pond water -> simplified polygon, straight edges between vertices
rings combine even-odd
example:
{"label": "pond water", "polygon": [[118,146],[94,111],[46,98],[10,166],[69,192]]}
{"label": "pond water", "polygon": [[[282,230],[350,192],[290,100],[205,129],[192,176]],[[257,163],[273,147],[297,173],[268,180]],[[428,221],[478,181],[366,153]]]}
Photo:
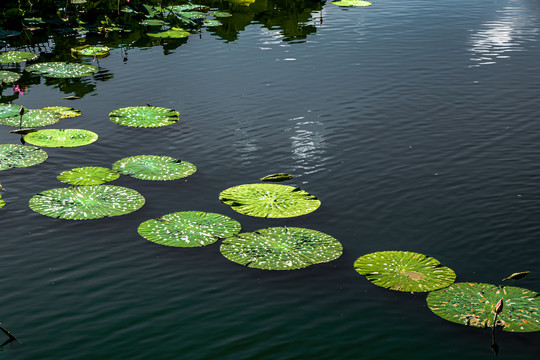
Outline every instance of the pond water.
{"label": "pond water", "polygon": [[[354,260],[367,253],[385,250],[406,250],[429,254],[456,271],[458,281],[497,283],[514,272],[531,271],[530,275],[512,284],[540,292],[540,107],[540,2],[533,0],[425,1],[374,0],[370,8],[341,8],[328,3],[295,2],[286,10],[273,10],[272,3],[258,0],[233,7],[241,13],[225,30],[207,29],[184,40],[150,40],[146,38],[58,38],[40,43],[41,60],[70,59],[69,48],[86,43],[114,44],[110,56],[86,63],[99,65],[99,74],[79,80],[52,80],[33,76],[27,94],[14,97],[11,87],[4,87],[1,100],[36,108],[58,105],[82,110],[81,117],[62,120],[52,128],[84,128],[100,134],[97,142],[80,148],[47,148],[48,160],[38,166],[2,171],[0,181],[7,191],[2,193],[0,260],[4,275],[0,279],[0,322],[21,340],[1,348],[0,358],[24,359],[491,359],[491,331],[449,323],[428,310],[424,294],[397,293],[373,285],[353,269]],[[223,258],[217,244],[201,248],[171,248],[150,243],[136,233],[140,222],[172,212],[188,210],[218,212],[240,221],[244,232],[282,225],[311,228],[332,235],[345,246],[340,259],[301,270],[276,272],[245,268]],[[150,182],[123,176],[111,183],[135,189],[146,197],[146,206],[127,216],[87,221],[69,221],[48,218],[29,210],[28,199],[40,191],[64,186],[55,178],[60,172],[79,166],[109,166],[123,157],[143,154],[168,155],[194,163],[199,171],[182,181]],[[323,205],[312,214],[290,219],[259,219],[238,214],[219,201],[218,193],[231,186],[249,183],[274,172],[289,172],[295,176],[291,183],[317,196]],[[145,104],[173,108],[181,113],[178,124],[156,129],[125,128],[109,121],[108,113],[118,108]],[[509,333],[498,331],[499,359],[537,359],[540,333]],[[19,143],[18,136],[1,131],[0,143]],[[217,2],[211,6],[228,10],[234,5]],[[74,101],[62,99],[70,94],[82,97]]]}

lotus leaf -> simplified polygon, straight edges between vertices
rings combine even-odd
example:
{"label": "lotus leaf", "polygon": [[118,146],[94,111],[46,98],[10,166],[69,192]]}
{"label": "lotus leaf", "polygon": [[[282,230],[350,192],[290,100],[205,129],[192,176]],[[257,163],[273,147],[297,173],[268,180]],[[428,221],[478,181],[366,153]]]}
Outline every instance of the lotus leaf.
{"label": "lotus leaf", "polygon": [[446,287],[454,282],[456,276],[453,270],[447,267],[441,265],[439,261],[429,256],[412,252],[404,251],[381,251],[362,256],[355,261],[354,266],[356,271],[365,276],[370,281],[379,286],[393,290],[408,292],[426,292]]}
{"label": "lotus leaf", "polygon": [[227,12],[219,11],[215,12],[210,14],[216,17],[230,17],[233,15]]}
{"label": "lotus leaf", "polygon": [[297,187],[278,184],[245,184],[226,189],[220,193],[219,198],[223,203],[231,206],[233,210],[245,215],[270,218],[285,218],[303,215],[313,212],[321,205],[320,201],[316,197]]}
{"label": "lotus leaf", "polygon": [[49,62],[45,63],[39,63],[28,66],[25,70],[33,73],[42,75],[46,77],[59,78],[76,78],[88,76],[98,72],[98,68],[94,66],[90,65],[74,63],[58,62]]}
{"label": "lotus leaf", "polygon": [[16,167],[27,167],[39,164],[45,161],[48,156],[46,152],[35,147],[15,144],[0,144],[0,170],[4,170]]}
{"label": "lotus leaf", "polygon": [[60,119],[71,118],[76,117],[81,115],[81,111],[75,109],[70,107],[60,106],[52,106],[50,107],[46,107],[42,108],[42,110],[46,110],[53,111],[60,114]]}
{"label": "lotus leaf", "polygon": [[516,332],[527,332],[540,331],[540,294],[523,288],[508,286],[503,287],[481,283],[455,283],[448,287],[429,293],[427,297],[428,307],[437,315],[449,321],[473,327],[493,327],[496,311],[496,304],[502,299],[503,308],[497,316],[495,326],[503,326],[503,331]]}
{"label": "lotus leaf", "polygon": [[127,214],[137,210],[143,206],[145,202],[144,197],[135,190],[123,187],[110,185],[92,185],[88,186],[79,186],[46,190],[33,196],[29,201],[29,205],[32,210],[46,216],[71,220],[78,220],[93,219],[116,216]]}
{"label": "lotus leaf", "polygon": [[166,24],[166,22],[162,20],[156,19],[146,19],[140,22],[141,25],[150,26],[162,26]]}
{"label": "lotus leaf", "polygon": [[125,126],[151,128],[171,125],[179,121],[179,114],[176,110],[161,107],[149,106],[137,106],[133,107],[126,107],[115,110],[109,113],[110,119],[114,123]]}
{"label": "lotus leaf", "polygon": [[54,124],[58,122],[60,118],[60,114],[56,112],[47,110],[39,109],[27,109],[22,117],[22,122],[20,115],[13,116],[9,117],[0,117],[0,124],[16,127],[24,126],[27,127],[38,127],[50,125]]}
{"label": "lotus leaf", "polygon": [[45,147],[75,147],[87,145],[93,143],[98,139],[98,135],[96,133],[82,129],[46,129],[30,133],[24,136],[24,140],[33,145]]}
{"label": "lotus leaf", "polygon": [[309,229],[292,227],[273,227],[249,233],[243,233],[224,239],[220,247],[221,253],[228,259],[241,265],[259,269],[274,270],[290,270],[303,268],[315,264],[331,261],[341,256],[343,249],[341,243],[331,236],[321,232]]}
{"label": "lotus leaf", "polygon": [[24,108],[26,112],[27,109],[20,105],[12,104],[0,104],[0,118],[4,118],[8,117],[19,116],[19,111],[23,108]]}
{"label": "lotus leaf", "polygon": [[71,51],[72,54],[78,56],[88,56],[100,58],[108,56],[110,53],[110,48],[106,46],[90,45],[85,45],[74,48],[72,48]]}
{"label": "lotus leaf", "polygon": [[10,71],[1,70],[0,73],[0,83],[6,83],[4,84],[11,83],[12,83],[20,79],[21,75],[17,73]]}
{"label": "lotus leaf", "polygon": [[190,12],[185,11],[180,13],[181,16],[191,19],[201,19],[206,17],[206,15],[204,12],[194,11],[188,11]]}
{"label": "lotus leaf", "polygon": [[181,12],[200,9],[203,5],[192,4],[190,3],[188,4],[180,5],[176,5],[168,7],[169,10],[176,12]]}
{"label": "lotus leaf", "polygon": [[174,27],[170,29],[165,31],[152,32],[148,32],[147,35],[151,37],[166,38],[185,38],[189,36],[191,34],[183,29]]}
{"label": "lotus leaf", "polygon": [[166,156],[150,155],[139,155],[125,158],[117,161],[113,164],[112,168],[122,174],[131,176],[138,179],[160,181],[184,178],[196,172],[196,166],[188,162]]}
{"label": "lotus leaf", "polygon": [[105,183],[117,179],[120,175],[117,171],[113,170],[103,167],[79,167],[61,173],[56,177],[61,181],[73,185],[97,185]]}
{"label": "lotus leaf", "polygon": [[261,181],[276,182],[288,180],[293,178],[293,175],[286,173],[278,173],[274,174],[268,175],[260,179]]}
{"label": "lotus leaf", "polygon": [[205,19],[203,22],[203,26],[211,27],[220,26],[223,24],[218,20],[212,19]]}
{"label": "lotus leaf", "polygon": [[[3,208],[5,205],[5,201],[1,200],[0,201],[0,208]],[[1,199],[1,194],[0,197]]]}
{"label": "lotus leaf", "polygon": [[39,56],[35,54],[30,52],[22,51],[8,51],[6,52],[0,53],[0,63],[17,63],[35,59]]}
{"label": "lotus leaf", "polygon": [[335,1],[331,3],[338,6],[351,7],[365,7],[370,6],[373,4],[367,1],[357,0],[342,0],[340,1]]}
{"label": "lotus leaf", "polygon": [[219,214],[194,211],[187,211],[168,214],[155,219],[151,219],[144,222],[139,226],[138,230],[139,234],[148,240],[155,243],[168,246],[181,247],[196,247],[205,246],[214,243],[219,239],[235,235],[240,231],[241,227],[240,223],[226,216]]}

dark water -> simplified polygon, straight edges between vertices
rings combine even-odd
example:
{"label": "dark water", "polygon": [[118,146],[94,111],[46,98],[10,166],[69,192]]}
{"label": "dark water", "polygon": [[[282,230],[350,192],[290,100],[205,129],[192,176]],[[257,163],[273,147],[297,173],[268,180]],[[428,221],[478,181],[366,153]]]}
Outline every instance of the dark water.
{"label": "dark water", "polygon": [[[536,0],[457,1],[453,2],[374,0],[371,8],[342,9],[329,2],[306,14],[300,36],[274,25],[263,14],[247,20],[232,36],[213,30],[194,35],[179,47],[131,45],[125,62],[123,49],[115,48],[109,57],[99,60],[101,75],[76,82],[40,81],[13,102],[33,108],[56,105],[73,106],[84,113],[78,118],[62,120],[56,127],[84,128],[100,134],[98,142],[82,148],[46,149],[50,159],[38,166],[1,172],[0,181],[8,191],[2,193],[0,260],[0,321],[22,341],[2,348],[2,359],[492,359],[490,331],[452,324],[434,315],[426,306],[424,294],[402,294],[376,287],[354,271],[353,260],[366,253],[383,250],[406,250],[429,254],[455,270],[460,281],[500,284],[501,279],[518,270],[533,272],[514,285],[540,291],[540,109],[540,2]],[[289,273],[246,269],[221,257],[218,244],[196,249],[167,248],[145,241],[135,230],[142,221],[184,209],[217,212],[241,221],[244,231],[283,225],[313,228],[338,238],[345,248],[341,259]],[[198,173],[181,181],[151,182],[122,177],[112,184],[134,188],[147,198],[146,205],[136,213],[109,219],[76,222],[51,219],[30,211],[27,204],[33,194],[63,185],[55,178],[59,172],[80,166],[111,166],[117,159],[138,154],[174,155],[197,165]],[[218,200],[219,191],[278,171],[295,174],[293,183],[321,198],[322,207],[310,215],[284,220],[250,218],[236,213]],[[116,108],[149,104],[178,109],[182,120],[173,126],[155,129],[125,128],[109,122],[108,113]],[[498,332],[499,359],[538,359],[540,334],[517,334]],[[0,143],[18,143],[15,135],[1,131]],[[80,91],[85,95],[73,102],[60,98]],[[265,5],[256,1],[250,8]]]}

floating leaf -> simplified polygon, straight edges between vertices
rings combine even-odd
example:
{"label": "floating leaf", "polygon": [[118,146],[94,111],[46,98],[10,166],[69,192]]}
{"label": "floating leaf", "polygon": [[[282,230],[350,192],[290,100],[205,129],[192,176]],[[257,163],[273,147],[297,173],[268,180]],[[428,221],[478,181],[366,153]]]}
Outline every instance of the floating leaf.
{"label": "floating leaf", "polygon": [[60,106],[52,106],[48,107],[45,107],[41,109],[55,112],[60,114],[60,119],[71,118],[76,117],[81,115],[81,111],[75,109],[70,107]]}
{"label": "floating leaf", "polygon": [[10,71],[1,70],[0,73],[0,83],[6,83],[4,84],[11,83],[12,83],[20,79],[21,75],[17,73]]}
{"label": "floating leaf", "polygon": [[308,229],[292,227],[273,227],[249,233],[243,233],[224,239],[220,247],[220,251],[227,259],[244,266],[261,269],[274,270],[290,270],[303,268],[315,264],[331,261],[341,256],[343,249],[341,243],[331,236],[321,232]]}
{"label": "floating leaf", "polygon": [[148,240],[155,243],[168,246],[181,247],[196,247],[205,246],[214,243],[219,239],[235,235],[240,231],[241,227],[240,223],[226,216],[219,214],[194,211],[187,211],[168,214],[155,219],[151,219],[144,222],[139,226],[138,230],[139,234]]}
{"label": "floating leaf", "polygon": [[176,110],[161,107],[149,106],[136,106],[134,107],[128,107],[122,108],[112,111],[109,115],[112,122],[125,126],[151,128],[167,126],[175,123],[179,121],[179,114]]}
{"label": "floating leaf", "polygon": [[185,38],[189,36],[191,34],[183,29],[174,27],[170,29],[165,31],[151,32],[147,32],[146,34],[151,37],[166,38]]}
{"label": "floating leaf", "polygon": [[46,152],[35,147],[15,144],[0,144],[0,170],[4,170],[16,167],[27,167],[39,164],[45,161],[48,156]]}
{"label": "floating leaf", "polygon": [[168,7],[169,10],[175,12],[181,12],[194,10],[201,9],[201,7],[204,5],[193,4],[189,3],[189,4],[180,5],[176,5]]}
{"label": "floating leaf", "polygon": [[409,292],[426,292],[446,287],[454,282],[456,276],[453,270],[447,267],[441,265],[439,261],[429,256],[412,252],[404,251],[381,251],[362,256],[355,261],[354,266],[356,271],[365,276],[370,281],[379,286],[393,290]]}
{"label": "floating leaf", "polygon": [[32,197],[29,202],[30,208],[34,211],[46,216],[65,219],[74,220],[94,219],[99,218],[117,216],[127,214],[137,210],[143,206],[145,202],[144,197],[135,190],[123,187],[110,185],[92,185],[90,186],[79,186],[64,188],[58,188],[44,191]]}
{"label": "floating leaf", "polygon": [[502,299],[504,306],[497,317],[495,326],[503,326],[503,330],[513,332],[527,332],[540,331],[540,294],[523,288],[508,286],[502,287],[481,283],[456,283],[446,288],[431,292],[427,297],[428,307],[437,315],[449,321],[475,327],[492,327],[496,312],[497,303]]}
{"label": "floating leaf", "polygon": [[258,217],[277,218],[285,218],[303,215],[313,212],[321,205],[320,201],[314,196],[303,190],[297,187],[277,184],[245,184],[229,188],[220,193],[219,198],[222,202],[232,207],[232,209],[242,214]]}
{"label": "floating leaf", "polygon": [[166,24],[166,22],[162,20],[156,19],[146,19],[140,22],[141,25],[150,26],[162,26]]}
{"label": "floating leaf", "polygon": [[351,7],[365,7],[370,6],[373,4],[367,1],[357,0],[342,0],[340,1],[335,1],[331,3],[338,6]]}
{"label": "floating leaf", "polygon": [[194,11],[183,11],[185,12],[181,12],[180,16],[181,15],[187,18],[192,19],[201,19],[206,17],[206,15],[204,12]]}
{"label": "floating leaf", "polygon": [[20,112],[23,107],[25,112],[27,109],[20,105],[12,104],[0,104],[0,118],[3,118],[17,116],[18,118]]}
{"label": "floating leaf", "polygon": [[66,96],[68,97],[64,97],[61,99],[73,100],[80,99],[80,97],[76,96]]}
{"label": "floating leaf", "polygon": [[202,25],[207,27],[211,27],[220,26],[223,24],[218,20],[212,19],[205,19]]}
{"label": "floating leaf", "polygon": [[24,140],[33,145],[45,147],[75,147],[87,145],[93,143],[98,139],[98,135],[96,133],[82,129],[46,129],[30,133],[25,136]]}
{"label": "floating leaf", "polygon": [[10,129],[9,133],[19,134],[21,135],[25,135],[32,132],[36,132],[37,130],[38,129],[30,128],[19,128],[21,129],[11,130]]}
{"label": "floating leaf", "polygon": [[39,56],[35,54],[30,52],[22,51],[6,51],[8,52],[4,52],[0,53],[0,63],[18,63],[23,62],[35,59]]}
{"label": "floating leaf", "polygon": [[74,55],[79,56],[89,56],[93,57],[102,58],[108,56],[110,53],[110,48],[106,46],[90,45],[85,45],[77,47],[71,49],[71,53]]}
{"label": "floating leaf", "polygon": [[[3,208],[5,205],[5,201],[4,200],[0,200],[0,208]],[[1,199],[1,194],[0,197]]]}
{"label": "floating leaf", "polygon": [[46,77],[59,78],[76,78],[88,76],[98,72],[98,68],[94,66],[90,65],[80,64],[76,63],[56,62],[48,62],[46,63],[39,63],[28,66],[25,70],[29,72],[42,75]]}
{"label": "floating leaf", "polygon": [[167,180],[172,180],[184,178],[196,172],[196,166],[188,162],[166,156],[150,155],[139,155],[125,158],[117,161],[113,164],[112,168],[122,174],[131,176],[138,179],[162,181]]}
{"label": "floating leaf", "polygon": [[22,117],[22,122],[20,115],[13,116],[9,117],[0,117],[0,124],[16,127],[24,126],[25,127],[38,127],[50,125],[54,124],[58,122],[60,118],[60,114],[53,111],[44,110],[40,109],[27,109]]}
{"label": "floating leaf", "polygon": [[503,281],[511,279],[517,280],[522,278],[530,273],[530,271],[523,271],[525,272],[520,272],[514,273],[507,277],[502,280]]}
{"label": "floating leaf", "polygon": [[97,185],[105,183],[117,179],[120,175],[117,171],[103,167],[80,167],[65,171],[61,173],[57,176],[58,180],[73,185]]}
{"label": "floating leaf", "polygon": [[216,17],[230,17],[233,15],[227,12],[219,11],[216,12],[214,12],[210,14]]}
{"label": "floating leaf", "polygon": [[293,178],[293,175],[286,173],[278,173],[269,175],[259,179],[262,181],[273,182],[278,182],[288,180]]}

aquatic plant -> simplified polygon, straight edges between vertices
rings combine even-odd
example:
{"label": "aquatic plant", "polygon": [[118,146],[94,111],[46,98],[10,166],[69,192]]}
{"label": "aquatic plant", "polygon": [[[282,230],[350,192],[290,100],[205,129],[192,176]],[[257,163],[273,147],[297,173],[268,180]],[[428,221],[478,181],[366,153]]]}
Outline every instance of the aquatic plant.
{"label": "aquatic plant", "polygon": [[293,227],[272,227],[247,233],[242,233],[224,239],[220,247],[220,252],[229,260],[247,267],[269,270],[291,270],[303,268],[311,265],[328,262],[336,259],[341,256],[343,249],[341,243],[330,235],[315,230]]}
{"label": "aquatic plant", "polygon": [[11,83],[15,82],[20,79],[21,75],[17,73],[11,71],[1,70],[0,73],[0,84],[5,83],[3,84]]}
{"label": "aquatic plant", "polygon": [[92,131],[81,129],[45,129],[34,132],[32,132],[24,136],[24,140],[33,145],[45,147],[75,147],[87,145],[93,143],[98,139],[98,135]]}
{"label": "aquatic plant", "polygon": [[145,34],[151,37],[162,38],[185,38],[190,36],[191,34],[187,31],[181,28],[175,27],[173,27],[170,29],[162,31],[148,32]]}
{"label": "aquatic plant", "polygon": [[60,114],[60,119],[63,119],[76,117],[81,115],[81,111],[75,109],[70,107],[62,106],[48,106],[50,107],[45,107],[41,109],[55,112]]}
{"label": "aquatic plant", "polygon": [[18,63],[36,59],[38,55],[30,52],[24,51],[7,51],[5,52],[1,52],[0,55],[0,63]]}
{"label": "aquatic plant", "polygon": [[124,126],[150,128],[161,127],[171,125],[179,121],[179,114],[176,110],[161,107],[151,106],[139,106],[120,108],[109,113],[110,120],[115,123]]}
{"label": "aquatic plant", "polygon": [[117,171],[103,167],[94,167],[80,167],[65,171],[62,172],[56,177],[61,181],[68,184],[75,185],[97,185],[112,181],[120,177],[120,175]]}
{"label": "aquatic plant", "polygon": [[17,115],[13,116],[0,116],[0,124],[16,127],[39,127],[46,126],[54,124],[58,122],[60,118],[60,114],[56,112],[47,110],[39,109],[30,109],[20,108],[19,112],[23,109],[23,114],[18,113]]}
{"label": "aquatic plant", "polygon": [[360,0],[343,0],[339,1],[334,1],[331,3],[338,6],[351,7],[365,7],[370,6],[373,4],[371,2]]}
{"label": "aquatic plant", "polygon": [[74,63],[60,62],[48,62],[44,63],[39,63],[28,66],[25,70],[31,73],[42,75],[46,77],[59,78],[78,78],[88,76],[98,72],[98,68],[94,66],[90,65]]}
{"label": "aquatic plant", "polygon": [[41,149],[34,147],[15,144],[0,144],[0,170],[7,170],[16,167],[18,168],[27,167],[39,164],[43,162],[48,158],[48,154]]}
{"label": "aquatic plant", "polygon": [[73,56],[87,56],[97,58],[102,58],[108,56],[110,53],[110,48],[106,46],[92,45],[84,45],[70,49]]}
{"label": "aquatic plant", "polygon": [[261,181],[274,182],[278,182],[288,180],[294,178],[294,176],[290,174],[286,173],[274,173],[276,174],[271,174],[266,176],[262,178],[260,178]]}
{"label": "aquatic plant", "polygon": [[122,174],[144,180],[162,181],[167,180],[173,180],[187,177],[195,173],[197,169],[196,166],[188,162],[173,158],[173,157],[153,155],[140,155],[136,156],[128,157],[117,161],[113,164],[112,168]]}

